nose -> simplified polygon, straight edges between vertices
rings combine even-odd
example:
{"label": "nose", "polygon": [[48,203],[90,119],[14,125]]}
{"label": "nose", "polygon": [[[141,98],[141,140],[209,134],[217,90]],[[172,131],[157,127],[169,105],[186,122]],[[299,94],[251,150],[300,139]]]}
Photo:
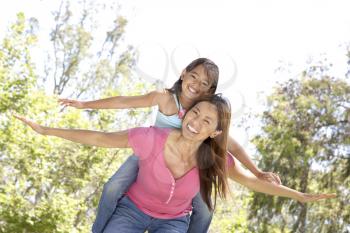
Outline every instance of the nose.
{"label": "nose", "polygon": [[198,80],[194,80],[192,84],[193,85],[191,86],[197,90],[201,89],[200,88],[200,81]]}
{"label": "nose", "polygon": [[190,125],[198,131],[199,131],[200,127],[200,118],[199,116],[195,116],[195,117],[191,119],[190,124]]}

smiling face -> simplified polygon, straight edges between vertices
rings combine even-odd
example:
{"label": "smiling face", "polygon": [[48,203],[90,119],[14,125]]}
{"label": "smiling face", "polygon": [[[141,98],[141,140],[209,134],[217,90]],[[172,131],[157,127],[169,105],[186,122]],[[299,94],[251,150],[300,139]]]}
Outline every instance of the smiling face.
{"label": "smiling face", "polygon": [[185,97],[192,100],[195,100],[199,98],[209,94],[209,91],[212,85],[212,81],[208,78],[207,73],[203,65],[199,65],[190,71],[184,71],[181,78],[182,82],[182,92],[181,94]]}
{"label": "smiling face", "polygon": [[222,130],[218,130],[218,114],[216,106],[206,101],[198,103],[187,112],[182,125],[182,133],[184,137],[196,141],[203,141],[209,137],[214,137],[220,134]]}
{"label": "smiling face", "polygon": [[179,97],[181,104],[185,104],[188,107],[187,105],[192,105],[192,103],[198,99],[206,96],[210,96],[214,95],[218,84],[219,76],[219,68],[214,62],[207,58],[199,58],[194,60],[188,65],[186,67],[181,74],[180,78],[178,79],[170,89],[167,89],[170,93],[175,94]]}
{"label": "smiling face", "polygon": [[193,107],[190,107],[184,118],[181,130],[181,136],[191,143],[187,144],[198,148],[196,154],[196,165],[199,170],[199,175],[200,179],[202,196],[204,201],[211,211],[216,207],[212,205],[212,195],[225,197],[226,190],[228,190],[227,181],[227,151],[228,133],[231,116],[231,109],[229,101],[221,96],[220,94],[210,96],[206,96],[193,105]]}

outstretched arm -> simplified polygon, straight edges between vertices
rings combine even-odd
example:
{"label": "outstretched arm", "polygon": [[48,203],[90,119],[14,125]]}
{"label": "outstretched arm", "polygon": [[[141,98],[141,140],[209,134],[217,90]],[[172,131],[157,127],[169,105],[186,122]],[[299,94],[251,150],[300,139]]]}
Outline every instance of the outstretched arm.
{"label": "outstretched arm", "polygon": [[149,107],[159,105],[161,98],[165,92],[153,91],[147,94],[138,96],[117,96],[109,98],[91,101],[81,101],[66,99],[58,99],[61,105],[74,107],[80,109],[117,109],[136,108]]}
{"label": "outstretched arm", "polygon": [[265,172],[260,170],[254,163],[249,156],[241,146],[231,137],[229,137],[228,142],[228,151],[233,155],[246,167],[258,178],[269,182],[272,182],[277,184],[281,184],[281,181],[278,175],[271,172]]}
{"label": "outstretched arm", "polygon": [[42,126],[32,121],[19,116],[14,116],[29,126],[35,131],[40,134],[44,135],[60,137],[71,141],[83,144],[102,147],[113,148],[125,148],[129,147],[128,144],[128,130],[124,131],[108,133],[95,131],[86,130],[66,129],[53,128]]}
{"label": "outstretched arm", "polygon": [[229,177],[233,180],[241,184],[254,191],[276,196],[279,196],[291,198],[300,202],[307,202],[316,201],[322,199],[335,198],[337,194],[310,194],[304,193],[294,190],[282,185],[276,185],[276,184],[264,181],[256,177],[248,171],[244,169],[236,162],[231,166],[229,168]]}

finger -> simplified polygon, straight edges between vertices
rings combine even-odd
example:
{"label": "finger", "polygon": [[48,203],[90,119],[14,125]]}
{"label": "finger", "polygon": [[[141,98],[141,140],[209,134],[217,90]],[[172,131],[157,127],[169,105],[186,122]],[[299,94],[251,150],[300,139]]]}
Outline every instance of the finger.
{"label": "finger", "polygon": [[319,194],[315,196],[317,199],[324,199],[335,198],[336,196],[336,194],[332,193],[334,194]]}
{"label": "finger", "polygon": [[20,116],[14,115],[14,117],[20,120],[26,124],[29,125],[31,124],[31,121],[25,118]]}
{"label": "finger", "polygon": [[264,173],[265,174],[260,175],[258,178],[266,181],[271,182],[271,178],[268,174]]}
{"label": "finger", "polygon": [[67,101],[67,99],[58,99],[58,102],[63,102]]}
{"label": "finger", "polygon": [[337,197],[337,194],[335,193],[331,193],[333,194],[323,194],[323,197],[328,199],[329,198],[333,198]]}
{"label": "finger", "polygon": [[277,184],[281,185],[282,183],[280,178],[278,174],[273,173],[273,175],[277,183]]}
{"label": "finger", "polygon": [[62,103],[61,105],[65,107],[70,106],[73,104],[71,103]]}
{"label": "finger", "polygon": [[66,102],[64,101],[60,101],[59,103],[61,106],[66,104]]}
{"label": "finger", "polygon": [[270,182],[278,185],[279,184],[277,179],[275,179],[275,177],[271,175],[269,178],[269,180]]}
{"label": "finger", "polygon": [[281,183],[278,177],[273,173],[269,172],[269,173],[264,174],[264,178],[268,181],[272,183],[274,183],[278,185]]}
{"label": "finger", "polygon": [[59,101],[61,104],[72,103],[73,101],[74,100],[64,99],[60,99]]}
{"label": "finger", "polygon": [[317,200],[326,199],[332,198],[333,197],[327,194],[322,194],[318,196]]}
{"label": "finger", "polygon": [[302,201],[303,203],[308,202],[312,202],[316,201],[320,199],[320,196],[318,195],[306,194],[305,197],[306,198]]}
{"label": "finger", "polygon": [[59,104],[62,106],[69,106],[73,103],[72,102],[66,101],[62,102]]}
{"label": "finger", "polygon": [[62,101],[70,101],[70,99],[64,98],[60,98],[57,100]]}
{"label": "finger", "polygon": [[17,115],[13,115],[14,117],[22,121],[25,121],[25,118],[22,117]]}
{"label": "finger", "polygon": [[276,183],[276,181],[272,175],[267,173],[263,175],[262,178],[264,180],[271,183]]}
{"label": "finger", "polygon": [[317,201],[325,198],[324,197],[323,195],[318,195],[312,198],[313,201]]}
{"label": "finger", "polygon": [[330,194],[320,194],[312,195],[308,198],[309,200],[307,201],[317,201],[322,199],[326,199],[335,198],[337,195],[334,193]]}
{"label": "finger", "polygon": [[68,100],[63,101],[59,102],[62,104],[67,104],[72,102]]}

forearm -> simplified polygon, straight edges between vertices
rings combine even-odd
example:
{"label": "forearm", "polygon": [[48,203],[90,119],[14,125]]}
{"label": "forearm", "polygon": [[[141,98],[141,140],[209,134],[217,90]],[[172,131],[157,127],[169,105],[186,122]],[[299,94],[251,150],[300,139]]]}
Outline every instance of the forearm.
{"label": "forearm", "polygon": [[302,193],[282,185],[276,185],[276,184],[264,181],[258,178],[248,171],[244,170],[238,163],[235,163],[235,165],[230,167],[229,172],[229,177],[233,180],[241,184],[254,191],[263,193],[275,196],[279,196],[291,198],[297,200],[301,198]]}
{"label": "forearm", "polygon": [[100,109],[115,109],[138,108],[149,107],[153,106],[158,105],[164,97],[165,94],[160,92],[154,91],[151,92],[144,95],[136,96],[118,96],[99,100],[82,102],[83,104],[83,108]]}
{"label": "forearm", "polygon": [[258,176],[261,171],[255,164],[249,156],[241,146],[231,137],[229,137],[228,144],[228,149],[231,154],[236,158],[249,170],[256,176]]}
{"label": "forearm", "polygon": [[54,136],[62,138],[70,141],[88,145],[103,147],[112,147],[105,143],[105,140],[102,139],[107,136],[108,133],[93,131],[86,130],[70,129],[64,129],[54,128],[44,127],[44,130],[43,135]]}
{"label": "forearm", "polygon": [[286,197],[298,200],[298,196],[299,198],[301,194],[301,192],[291,189],[283,185],[278,185],[273,183],[267,182],[257,178],[254,176],[252,176],[251,180],[241,184],[254,191],[276,196]]}
{"label": "forearm", "polygon": [[120,109],[129,108],[126,103],[126,98],[128,98],[129,97],[119,96],[115,96],[117,97],[112,97],[104,99],[97,100],[91,101],[85,101],[81,103],[83,103],[83,107],[89,109]]}

